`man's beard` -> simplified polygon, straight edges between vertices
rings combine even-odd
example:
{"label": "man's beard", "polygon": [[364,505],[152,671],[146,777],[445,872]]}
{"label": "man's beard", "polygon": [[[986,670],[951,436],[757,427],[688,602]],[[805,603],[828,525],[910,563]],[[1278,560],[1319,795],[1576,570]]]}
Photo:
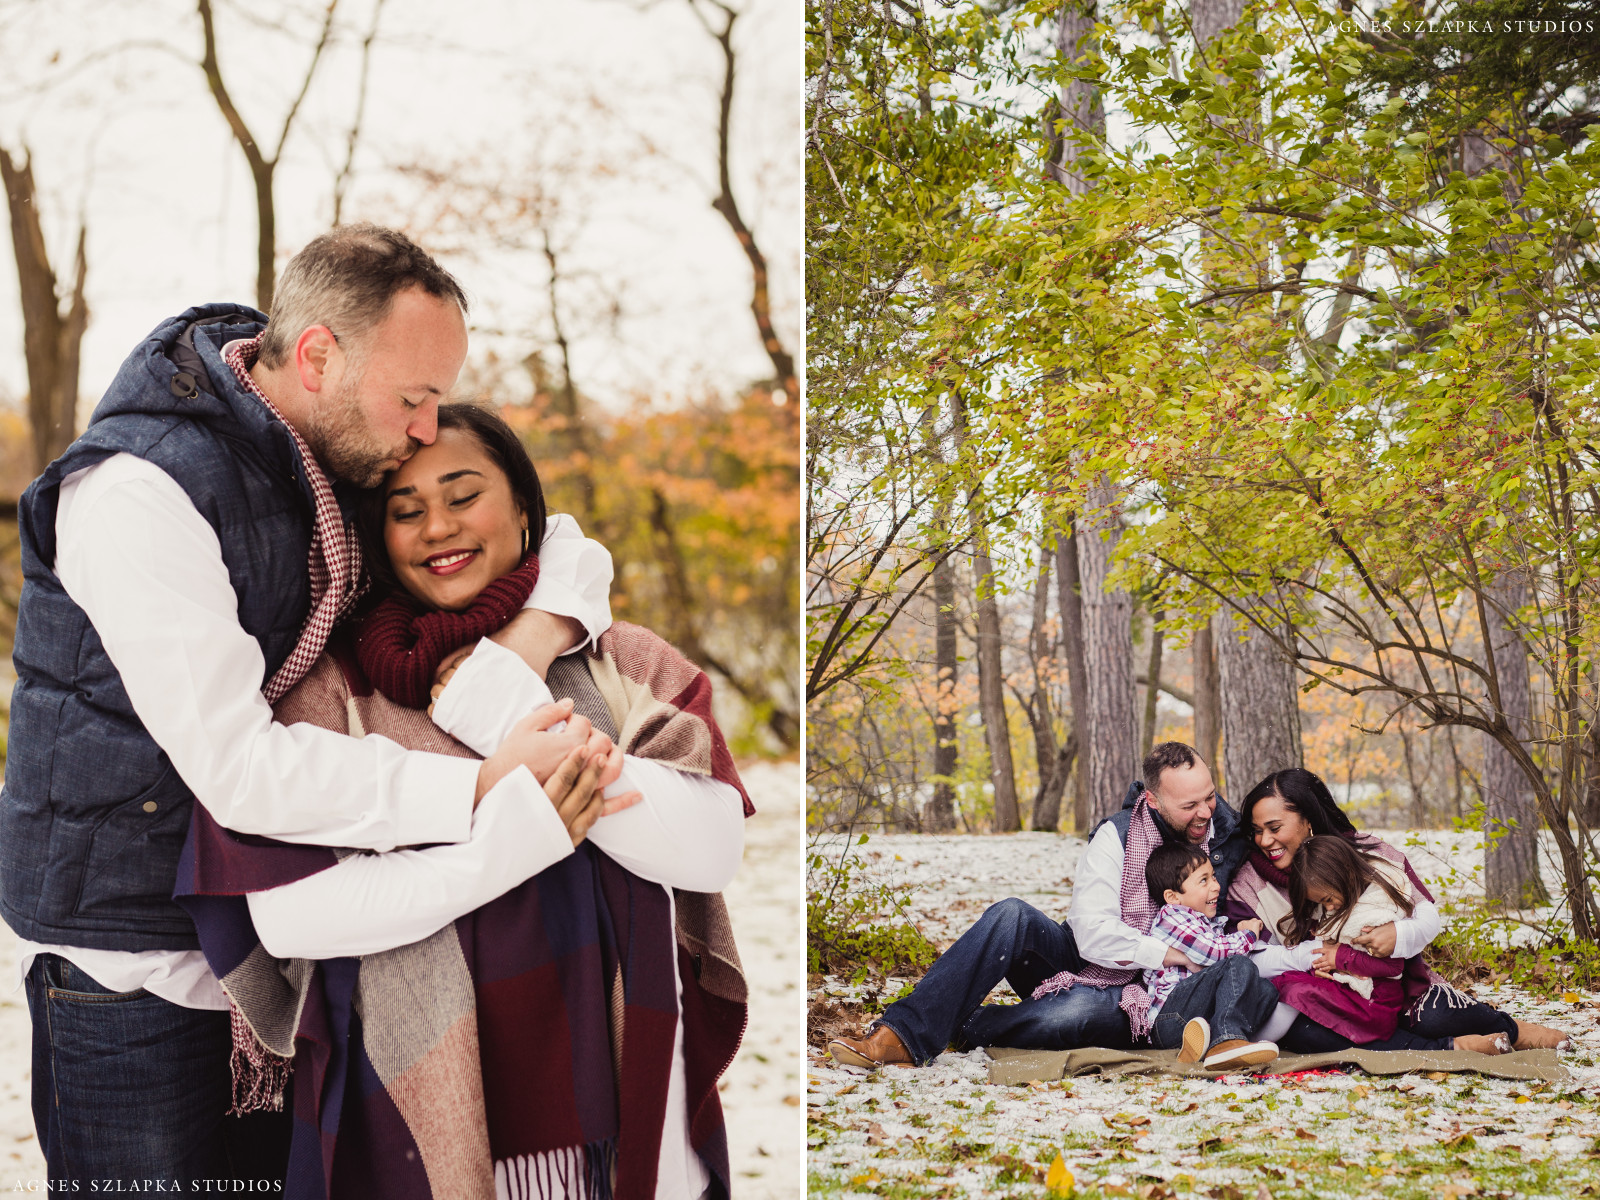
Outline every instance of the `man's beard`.
{"label": "man's beard", "polygon": [[347,373],[328,402],[313,408],[306,435],[307,443],[324,469],[335,478],[365,488],[376,487],[395,462],[407,459],[420,448],[420,443],[408,437],[402,447],[382,448],[375,444],[360,406],[358,394],[362,373],[358,370]]}

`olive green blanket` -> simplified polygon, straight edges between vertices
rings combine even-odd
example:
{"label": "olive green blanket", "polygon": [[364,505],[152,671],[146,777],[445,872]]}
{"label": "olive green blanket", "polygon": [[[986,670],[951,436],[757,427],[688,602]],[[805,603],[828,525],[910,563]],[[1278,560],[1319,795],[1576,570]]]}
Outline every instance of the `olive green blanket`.
{"label": "olive green blanket", "polygon": [[1064,1051],[1027,1050],[990,1047],[989,1082],[1010,1085],[1096,1074],[1111,1075],[1158,1073],[1202,1077],[1246,1073],[1273,1075],[1350,1065],[1372,1075],[1438,1072],[1474,1072],[1495,1078],[1560,1082],[1570,1079],[1555,1050],[1530,1050],[1494,1056],[1459,1050],[1433,1052],[1349,1050],[1312,1054],[1285,1054],[1265,1065],[1220,1071],[1204,1067],[1201,1063],[1179,1063],[1176,1050],[1083,1048]]}

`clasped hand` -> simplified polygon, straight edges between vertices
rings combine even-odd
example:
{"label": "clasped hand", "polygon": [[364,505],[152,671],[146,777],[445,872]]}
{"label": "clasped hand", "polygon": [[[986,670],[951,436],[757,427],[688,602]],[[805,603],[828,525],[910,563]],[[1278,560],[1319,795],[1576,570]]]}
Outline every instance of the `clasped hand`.
{"label": "clasped hand", "polygon": [[482,785],[487,777],[490,784],[524,764],[543,787],[577,846],[597,818],[626,809],[643,798],[636,790],[606,800],[602,791],[620,777],[624,753],[605,733],[594,729],[588,718],[574,714],[571,698],[541,707],[517,723],[480,774],[480,797],[488,789]]}

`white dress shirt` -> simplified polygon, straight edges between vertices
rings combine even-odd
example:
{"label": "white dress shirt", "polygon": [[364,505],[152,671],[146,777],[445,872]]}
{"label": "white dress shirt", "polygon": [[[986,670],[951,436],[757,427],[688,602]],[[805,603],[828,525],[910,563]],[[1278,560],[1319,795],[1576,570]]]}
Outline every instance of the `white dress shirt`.
{"label": "white dress shirt", "polygon": [[[1162,966],[1169,945],[1157,938],[1139,933],[1121,919],[1121,885],[1125,849],[1115,827],[1108,821],[1094,834],[1079,861],[1068,919],[1079,954],[1088,961],[1112,969],[1140,968],[1154,970]],[[1207,832],[1207,842],[1214,835],[1214,822]]]}
{"label": "white dress shirt", "polygon": [[[387,850],[399,845],[464,842],[471,836],[478,764],[468,759],[407,751],[380,735],[359,739],[302,724],[277,725],[259,688],[266,668],[259,645],[238,623],[237,604],[216,534],[173,478],[137,455],[117,454],[62,481],[57,518],[57,575],[68,596],[86,612],[123,682],[135,712],[200,803],[226,828],[292,842]],[[58,952],[108,989],[127,992],[141,987],[185,1008],[225,1009],[227,1001],[199,951],[107,951],[23,941],[19,964],[23,976],[39,951]],[[541,578],[527,605],[579,620],[592,640],[609,628],[610,553],[583,537],[574,520],[553,520],[541,549]]]}

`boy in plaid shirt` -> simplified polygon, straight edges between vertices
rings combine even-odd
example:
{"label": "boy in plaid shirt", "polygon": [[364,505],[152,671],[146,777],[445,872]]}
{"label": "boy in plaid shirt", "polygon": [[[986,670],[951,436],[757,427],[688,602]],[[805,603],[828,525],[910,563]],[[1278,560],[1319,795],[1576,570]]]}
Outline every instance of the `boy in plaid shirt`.
{"label": "boy in plaid shirt", "polygon": [[[1202,970],[1255,949],[1264,926],[1260,920],[1241,921],[1236,934],[1223,933],[1226,918],[1215,915],[1221,890],[1208,855],[1197,845],[1168,841],[1152,853],[1146,867],[1146,880],[1152,900],[1164,903],[1151,923],[1150,936],[1179,949]],[[1191,978],[1193,973],[1180,965],[1145,970],[1144,981],[1149,997],[1152,1022],[1158,1021],[1160,1009],[1178,986]],[[1210,1043],[1210,1024],[1200,1016],[1185,1023],[1179,1061],[1197,1061]],[[1207,1066],[1224,1045],[1211,1046]],[[1246,1054],[1243,1063],[1260,1057],[1256,1054]]]}

